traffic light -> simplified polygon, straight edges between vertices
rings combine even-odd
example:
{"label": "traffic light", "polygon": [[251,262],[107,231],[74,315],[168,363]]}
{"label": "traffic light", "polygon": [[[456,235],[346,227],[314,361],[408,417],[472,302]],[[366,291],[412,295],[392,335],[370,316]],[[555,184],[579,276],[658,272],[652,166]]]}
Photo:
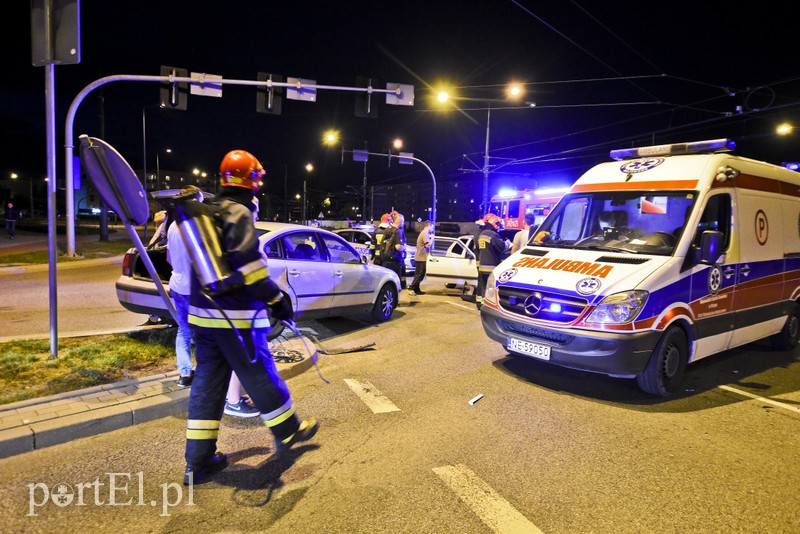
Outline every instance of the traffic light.
{"label": "traffic light", "polygon": [[[282,99],[281,95],[283,92],[283,87],[269,87],[265,85],[257,87],[257,102],[256,104],[257,112],[277,115],[281,115]],[[271,80],[272,82],[283,83],[282,76],[262,72],[258,72],[258,81],[266,81]]]}
{"label": "traffic light", "polygon": [[[163,108],[183,110],[187,110],[189,87],[189,82],[162,82],[160,92],[160,107]],[[166,66],[161,66],[161,76],[170,76],[184,78],[188,78],[188,70],[184,69]]]}
{"label": "traffic light", "polygon": [[378,110],[376,94],[371,93],[371,89],[379,85],[375,78],[358,77],[356,83],[356,87],[363,87],[368,91],[357,93],[355,99],[355,116],[365,118],[377,118],[378,114]]}

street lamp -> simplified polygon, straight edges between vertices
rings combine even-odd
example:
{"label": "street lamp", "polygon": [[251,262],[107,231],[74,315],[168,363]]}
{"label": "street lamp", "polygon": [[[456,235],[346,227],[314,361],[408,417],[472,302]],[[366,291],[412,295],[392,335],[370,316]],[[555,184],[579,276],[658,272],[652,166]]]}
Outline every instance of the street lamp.
{"label": "street lamp", "polygon": [[[303,224],[306,224],[307,220],[307,180],[304,179],[303,183],[302,216]],[[309,175],[314,169],[314,165],[310,162],[305,165],[305,168]]]}
{"label": "street lamp", "polygon": [[[486,121],[485,142],[483,164],[480,170],[483,176],[482,193],[481,214],[487,213],[489,208],[489,185],[490,163],[490,131],[492,104],[507,101],[518,102],[524,94],[524,86],[517,82],[512,82],[507,85],[505,91],[506,95],[506,99],[490,99],[460,98],[463,100],[479,101],[486,104],[487,117]],[[440,106],[454,100],[450,95],[448,90],[443,89],[437,93],[436,100]],[[530,108],[535,107],[535,103],[531,102],[527,102],[525,106]],[[453,102],[452,106],[457,106]]]}
{"label": "street lamp", "polygon": [[[161,190],[160,169],[160,164],[159,155],[162,150],[156,151],[156,170],[157,190]],[[163,150],[166,154],[172,154],[172,151],[169,147]]]}
{"label": "street lamp", "polygon": [[[32,176],[29,176],[29,185],[30,207],[30,212],[29,217],[33,217],[34,210],[33,189],[33,180]],[[13,180],[17,180],[20,176],[15,172],[11,172],[10,178]]]}

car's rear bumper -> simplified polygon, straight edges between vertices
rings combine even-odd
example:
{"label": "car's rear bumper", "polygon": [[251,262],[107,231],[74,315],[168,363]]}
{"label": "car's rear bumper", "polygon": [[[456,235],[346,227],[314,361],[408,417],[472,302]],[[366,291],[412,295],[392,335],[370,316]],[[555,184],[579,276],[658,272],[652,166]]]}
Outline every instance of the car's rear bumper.
{"label": "car's rear bumper", "polygon": [[[138,280],[124,275],[119,277],[115,284],[116,294],[121,305],[126,309],[133,312],[167,318],[171,318],[167,305],[153,282],[149,280]],[[168,286],[164,287],[168,292]]]}

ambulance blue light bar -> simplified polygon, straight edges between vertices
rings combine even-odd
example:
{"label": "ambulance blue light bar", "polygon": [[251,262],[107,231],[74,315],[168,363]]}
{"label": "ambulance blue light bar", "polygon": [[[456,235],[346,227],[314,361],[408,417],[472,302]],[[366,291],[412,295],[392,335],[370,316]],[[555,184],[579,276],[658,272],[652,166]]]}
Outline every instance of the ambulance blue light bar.
{"label": "ambulance blue light bar", "polygon": [[618,149],[610,151],[610,158],[617,160],[621,160],[641,157],[664,156],[696,153],[725,152],[733,151],[736,145],[733,140],[725,139],[712,140],[673,144],[669,144],[625,149]]}

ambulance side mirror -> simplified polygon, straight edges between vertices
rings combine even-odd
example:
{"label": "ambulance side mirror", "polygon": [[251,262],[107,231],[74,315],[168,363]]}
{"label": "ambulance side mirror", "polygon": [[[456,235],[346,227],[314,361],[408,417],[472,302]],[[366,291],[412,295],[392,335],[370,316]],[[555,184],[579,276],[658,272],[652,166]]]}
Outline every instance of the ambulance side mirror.
{"label": "ambulance side mirror", "polygon": [[700,255],[699,262],[705,264],[714,264],[718,262],[722,255],[722,249],[724,242],[724,236],[722,232],[716,231],[704,231],[701,236]]}

